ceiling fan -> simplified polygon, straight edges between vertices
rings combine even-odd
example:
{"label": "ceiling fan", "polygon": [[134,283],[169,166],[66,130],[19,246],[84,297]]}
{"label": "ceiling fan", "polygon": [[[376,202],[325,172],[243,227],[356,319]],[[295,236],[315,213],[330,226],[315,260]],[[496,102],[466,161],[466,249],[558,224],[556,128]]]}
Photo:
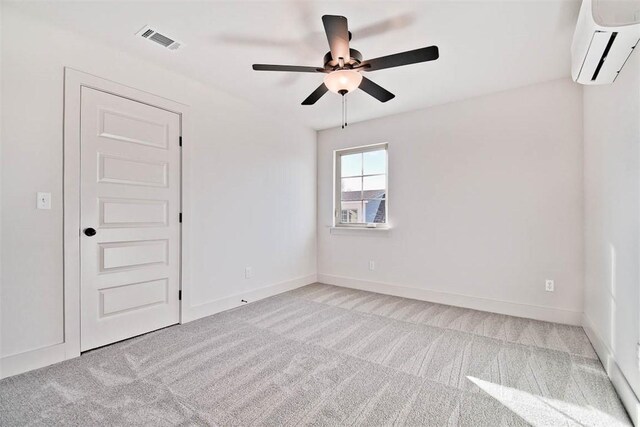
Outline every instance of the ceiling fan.
{"label": "ceiling fan", "polygon": [[361,72],[369,72],[383,69],[436,60],[439,56],[438,46],[431,46],[372,59],[364,60],[362,54],[348,45],[352,35],[349,31],[347,20],[344,16],[324,15],[322,19],[331,51],[324,56],[324,67],[285,65],[253,64],[253,69],[257,71],[271,71],[321,73],[325,74],[323,83],[303,101],[301,105],[313,105],[328,91],[343,95],[343,119],[344,117],[344,95],[358,88],[382,102],[386,102],[393,99],[395,95],[362,75]]}

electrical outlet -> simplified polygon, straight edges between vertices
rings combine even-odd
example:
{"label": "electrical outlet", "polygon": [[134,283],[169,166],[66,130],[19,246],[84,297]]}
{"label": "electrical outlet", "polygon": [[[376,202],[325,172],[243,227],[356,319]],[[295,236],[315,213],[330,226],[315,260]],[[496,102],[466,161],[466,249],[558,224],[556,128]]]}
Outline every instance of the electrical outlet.
{"label": "electrical outlet", "polygon": [[245,279],[249,279],[252,278],[253,274],[253,272],[252,267],[246,267],[245,270]]}
{"label": "electrical outlet", "polygon": [[51,193],[45,192],[38,192],[37,195],[37,209],[51,210]]}
{"label": "electrical outlet", "polygon": [[546,280],[545,283],[545,290],[549,292],[554,292],[555,288],[555,285],[554,280]]}
{"label": "electrical outlet", "polygon": [[375,261],[371,260],[369,262],[369,270],[373,271],[374,269],[375,271]]}

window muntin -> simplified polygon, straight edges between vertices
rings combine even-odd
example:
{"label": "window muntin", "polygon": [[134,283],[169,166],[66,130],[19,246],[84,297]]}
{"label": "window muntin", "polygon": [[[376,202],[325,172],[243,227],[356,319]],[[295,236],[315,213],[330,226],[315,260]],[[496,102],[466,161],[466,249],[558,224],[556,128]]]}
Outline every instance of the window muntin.
{"label": "window muntin", "polygon": [[370,146],[336,151],[336,215],[335,222],[337,226],[364,226],[368,224],[387,224],[388,217],[387,160],[387,144],[378,144]]}

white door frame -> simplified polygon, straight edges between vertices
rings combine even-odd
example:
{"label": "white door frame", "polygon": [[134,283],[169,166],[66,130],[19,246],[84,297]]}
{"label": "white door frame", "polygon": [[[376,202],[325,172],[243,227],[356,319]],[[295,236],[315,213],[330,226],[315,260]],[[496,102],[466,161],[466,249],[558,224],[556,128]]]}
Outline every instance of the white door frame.
{"label": "white door frame", "polygon": [[183,143],[181,154],[181,204],[182,218],[180,276],[180,288],[182,292],[182,299],[180,303],[180,323],[184,323],[189,293],[188,249],[190,216],[188,191],[189,187],[188,177],[189,165],[189,109],[187,105],[139,90],[70,68],[65,67],[64,102],[64,126],[63,139],[64,151],[63,170],[64,178],[63,182],[64,274],[64,336],[65,360],[80,355],[80,321],[81,317],[80,296],[80,171],[80,127],[81,87],[88,87],[176,113],[181,116],[181,132]]}

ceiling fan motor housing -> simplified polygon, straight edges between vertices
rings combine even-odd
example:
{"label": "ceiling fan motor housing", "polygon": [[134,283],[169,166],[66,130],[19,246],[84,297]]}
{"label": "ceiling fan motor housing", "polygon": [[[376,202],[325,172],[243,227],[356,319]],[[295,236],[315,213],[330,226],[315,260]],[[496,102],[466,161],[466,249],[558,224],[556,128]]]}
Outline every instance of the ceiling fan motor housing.
{"label": "ceiling fan motor housing", "polygon": [[[363,56],[358,50],[350,48],[349,51],[350,58],[345,58],[344,64],[346,68],[350,69],[355,67],[359,65],[363,60]],[[332,57],[331,52],[328,52],[324,57],[324,64],[325,68],[332,69],[339,65],[337,59],[335,62]]]}

